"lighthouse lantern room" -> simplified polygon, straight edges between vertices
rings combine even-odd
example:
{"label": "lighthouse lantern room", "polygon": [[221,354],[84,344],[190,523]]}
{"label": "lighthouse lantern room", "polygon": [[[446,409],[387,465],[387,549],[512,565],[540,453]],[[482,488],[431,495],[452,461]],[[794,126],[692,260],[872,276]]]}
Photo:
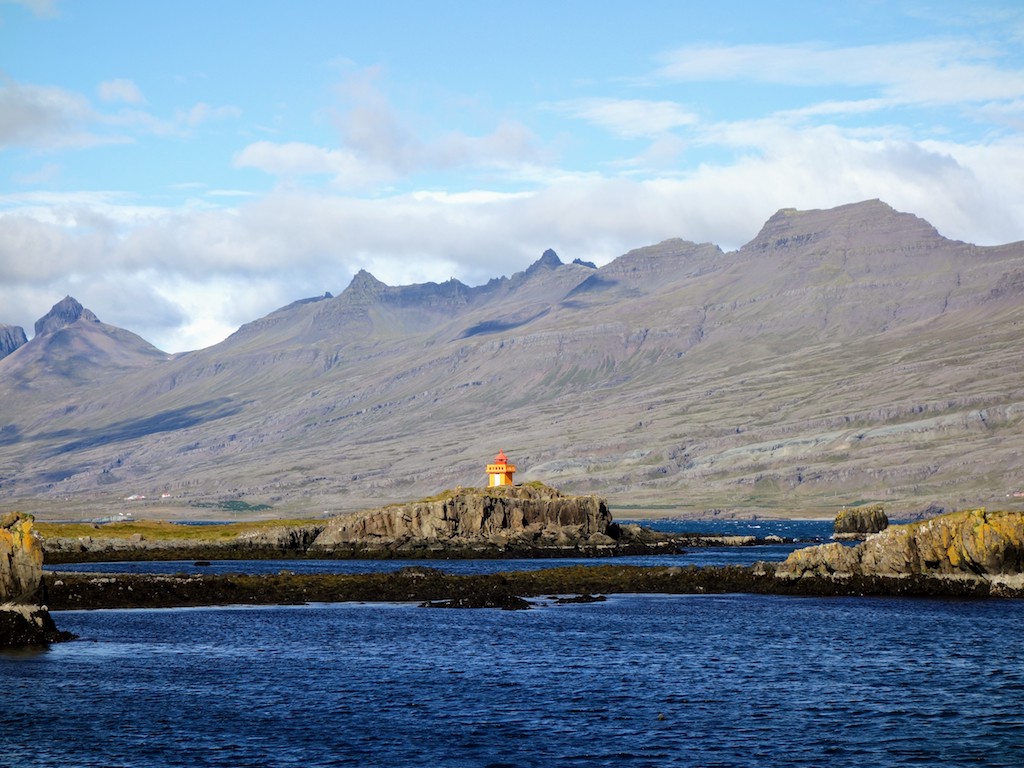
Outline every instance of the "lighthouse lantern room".
{"label": "lighthouse lantern room", "polygon": [[487,465],[486,471],[489,477],[489,487],[508,485],[513,485],[513,475],[516,470],[515,465],[508,463],[507,456],[500,449],[492,464]]}

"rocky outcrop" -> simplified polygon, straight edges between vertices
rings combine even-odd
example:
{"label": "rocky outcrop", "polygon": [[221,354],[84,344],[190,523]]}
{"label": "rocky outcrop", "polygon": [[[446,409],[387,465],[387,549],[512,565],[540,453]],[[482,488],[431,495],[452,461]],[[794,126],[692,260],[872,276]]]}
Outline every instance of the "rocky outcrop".
{"label": "rocky outcrop", "polygon": [[38,605],[42,575],[43,549],[32,528],[32,517],[12,511],[0,519],[0,647],[43,644],[66,638],[55,627],[45,606]]}
{"label": "rocky outcrop", "polygon": [[981,581],[1019,591],[1024,585],[1024,512],[995,512],[976,509],[951,513],[916,523],[892,526],[853,547],[835,543],[798,550],[776,569],[776,577],[799,578],[805,576],[831,576],[840,578],[854,576],[900,577],[922,575],[952,579]]}
{"label": "rocky outcrop", "polygon": [[11,512],[0,518],[0,603],[26,604],[34,600],[38,591],[42,575],[43,550],[38,539],[34,534],[32,517],[16,512]]}
{"label": "rocky outcrop", "polygon": [[374,509],[332,519],[313,543],[311,552],[326,552],[354,545],[372,549],[411,550],[426,548],[468,548],[512,550],[612,549],[623,531],[614,524],[605,500],[597,496],[569,496],[549,487],[538,484],[487,488],[459,488],[432,499]]}
{"label": "rocky outcrop", "polygon": [[117,561],[264,559],[303,557],[316,538],[324,529],[324,523],[311,523],[307,525],[285,525],[242,532],[233,537],[204,539],[192,537],[160,537],[148,538],[144,533],[116,536],[104,535],[103,525],[94,526],[95,535],[48,537],[43,542],[48,562],[56,564],[63,563]]}
{"label": "rocky outcrop", "polygon": [[833,538],[849,540],[865,540],[869,534],[877,533],[888,527],[889,522],[882,506],[877,504],[865,507],[844,508],[835,516]]}
{"label": "rocky outcrop", "polygon": [[27,343],[27,338],[24,329],[19,326],[0,324],[0,360]]}
{"label": "rocky outcrop", "polygon": [[34,327],[36,336],[54,332],[66,327],[80,319],[90,322],[99,322],[98,317],[92,312],[84,307],[76,300],[70,296],[66,297],[52,307],[50,311],[36,322]]}

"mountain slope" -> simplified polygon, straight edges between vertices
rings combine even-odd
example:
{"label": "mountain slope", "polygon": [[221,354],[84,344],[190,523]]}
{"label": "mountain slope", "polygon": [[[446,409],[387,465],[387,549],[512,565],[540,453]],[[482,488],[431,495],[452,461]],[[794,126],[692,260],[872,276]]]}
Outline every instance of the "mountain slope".
{"label": "mountain slope", "polygon": [[[178,504],[235,497],[301,511],[358,509],[483,482],[483,465],[501,447],[521,469],[517,479],[539,479],[568,491],[603,493],[615,504],[661,504],[675,509],[825,510],[863,499],[879,499],[897,510],[1007,503],[1024,445],[1022,358],[1024,243],[985,248],[944,239],[925,221],[872,200],[826,211],[780,211],[740,251],[724,253],[714,245],[672,240],[630,252],[600,268],[562,261],[550,250],[526,271],[473,288],[454,281],[391,288],[362,271],[342,293],[293,303],[245,326],[218,346],[172,358],[149,353],[107,328],[96,342],[96,323],[77,320],[65,328],[78,352],[61,359],[53,342],[37,337],[0,362],[0,387],[20,393],[0,405],[0,497],[27,499],[71,497],[80,505],[137,493],[168,494]],[[73,370],[118,371],[115,379],[62,375],[57,359],[76,360]],[[45,388],[75,407],[58,409],[34,393]]]}

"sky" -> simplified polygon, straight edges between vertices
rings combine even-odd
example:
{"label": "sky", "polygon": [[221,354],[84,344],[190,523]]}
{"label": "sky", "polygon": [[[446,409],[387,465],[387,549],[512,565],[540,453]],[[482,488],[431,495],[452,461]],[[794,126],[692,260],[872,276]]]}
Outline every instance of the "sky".
{"label": "sky", "polygon": [[522,270],[552,247],[565,262],[578,258],[601,265],[630,250],[674,237],[736,249],[755,237],[764,221],[781,208],[820,209],[875,198],[928,220],[946,237],[986,245],[1024,240],[1024,5],[1010,1],[717,2],[562,0],[540,2],[180,0],[0,0],[0,323],[21,325],[31,338],[34,322],[69,294],[106,322],[133,331],[168,353],[215,345],[242,325],[300,298],[341,292],[360,268],[392,286],[457,278],[470,286]]}

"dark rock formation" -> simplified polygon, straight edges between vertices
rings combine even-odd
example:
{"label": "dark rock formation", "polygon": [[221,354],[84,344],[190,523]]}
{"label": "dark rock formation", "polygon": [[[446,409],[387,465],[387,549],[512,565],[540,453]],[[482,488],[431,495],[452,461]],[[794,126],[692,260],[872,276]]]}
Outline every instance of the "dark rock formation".
{"label": "dark rock formation", "polygon": [[890,527],[853,548],[836,543],[798,550],[776,569],[776,575],[785,578],[798,578],[808,575],[842,577],[859,576],[901,577],[923,575],[959,580],[987,582],[997,589],[1020,590],[1024,585],[1024,512],[986,512],[984,508],[950,513],[925,521]]}
{"label": "dark rock formation", "polygon": [[877,504],[865,507],[845,508],[837,513],[834,523],[834,539],[865,540],[868,535],[882,531],[888,526],[889,522],[882,506]]}
{"label": "dark rock formation", "polygon": [[32,529],[32,517],[13,512],[0,519],[0,648],[18,646],[45,644],[69,638],[67,634],[58,631],[49,615],[46,607],[35,604],[39,598],[42,579],[42,548]]}
{"label": "dark rock formation", "polygon": [[95,526],[93,535],[73,537],[46,537],[43,541],[47,562],[52,564],[86,562],[123,561],[186,560],[200,561],[246,559],[282,559],[304,557],[311,544],[324,528],[324,523],[311,523],[307,525],[281,526],[240,533],[235,537],[223,539],[169,538],[148,538],[141,533],[124,536],[105,536],[102,526]]}
{"label": "dark rock formation", "polygon": [[0,324],[0,360],[13,352],[20,347],[27,343],[27,338],[23,329],[19,326]]}
{"label": "dark rock formation", "polygon": [[396,549],[446,548],[523,549],[612,549],[616,543],[612,518],[604,499],[596,496],[567,496],[554,489],[539,485],[503,486],[483,489],[461,488],[442,494],[439,498],[406,504],[394,505],[332,519],[313,543],[311,551],[322,552],[357,544],[369,548]]}
{"label": "dark rock formation", "polygon": [[92,312],[84,307],[76,300],[70,296],[66,297],[52,307],[49,312],[35,323],[35,332],[36,336],[54,332],[66,327],[81,319],[90,322],[99,322],[98,317]]}

